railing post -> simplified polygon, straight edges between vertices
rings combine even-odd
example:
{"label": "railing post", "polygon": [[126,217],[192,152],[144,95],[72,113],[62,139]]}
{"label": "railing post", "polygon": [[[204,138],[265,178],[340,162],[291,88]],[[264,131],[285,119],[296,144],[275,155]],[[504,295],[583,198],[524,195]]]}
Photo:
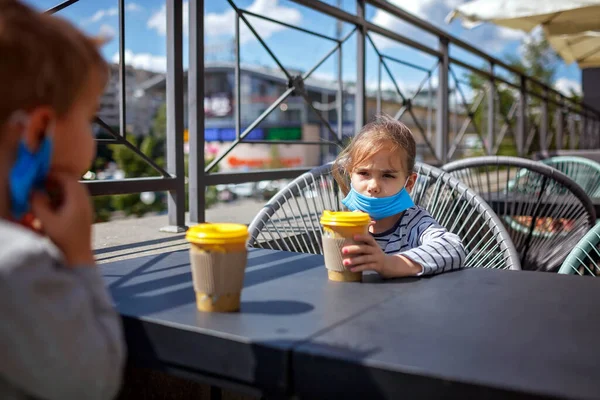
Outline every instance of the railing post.
{"label": "railing post", "polygon": [[381,87],[382,73],[382,61],[380,57],[378,57],[378,79],[377,94],[377,98],[376,109],[378,114],[382,113],[381,112],[382,91]]}
{"label": "railing post", "polygon": [[540,127],[540,133],[539,140],[540,150],[544,151],[548,150],[548,132],[549,128],[548,121],[548,92],[547,87],[544,87],[543,92],[543,99],[541,112],[542,112]]}
{"label": "railing post", "polygon": [[125,0],[119,0],[118,5],[119,9],[118,13],[119,17],[119,101],[120,110],[119,129],[119,133],[122,138],[126,138],[127,132],[126,133],[127,119],[127,89],[126,80],[127,80],[125,55],[126,51],[125,36]]}
{"label": "railing post", "polygon": [[183,35],[182,2],[177,0],[167,0],[167,69],[166,90],[167,126],[167,172],[177,179],[176,189],[168,193],[168,212],[169,226],[161,229],[165,231],[178,232],[185,230],[185,179],[183,141],[184,120],[183,99],[184,95],[183,86],[182,39]]}
{"label": "railing post", "polygon": [[[204,166],[205,152],[204,147],[205,143],[204,132],[204,32],[203,28],[204,6],[204,0],[189,0],[189,58],[188,81],[188,117],[189,163],[189,217],[191,222],[205,222],[205,194],[206,190]],[[238,112],[239,92],[240,88],[236,86],[236,118],[240,118]],[[236,134],[239,134],[239,120],[236,119]],[[239,78],[239,71],[236,67],[236,78]],[[239,17],[235,20],[239,27]],[[239,55],[239,45],[235,53]]]}
{"label": "railing post", "polygon": [[563,129],[564,119],[563,115],[564,107],[564,100],[561,96],[559,105],[555,113],[556,138],[556,150],[562,150],[563,144]]}
{"label": "railing post", "polygon": [[576,149],[576,122],[573,114],[569,114],[567,118],[568,118],[569,141],[569,148],[572,150]]}
{"label": "railing post", "polygon": [[587,137],[588,133],[588,122],[589,124],[588,118],[587,111],[583,109],[582,116],[582,126],[578,145],[578,149],[582,150],[586,148]]}
{"label": "railing post", "polygon": [[[364,25],[360,25],[357,30],[357,75],[355,101],[355,134],[357,134],[363,127],[366,121],[366,114],[365,89],[366,80],[365,76],[366,68],[366,38],[367,30]],[[365,0],[357,0],[357,17],[363,21],[366,21],[366,7]]]}
{"label": "railing post", "polygon": [[437,110],[436,115],[437,119],[436,130],[436,150],[438,160],[443,164],[448,163],[449,123],[449,98],[448,94],[449,82],[449,42],[447,38],[439,37],[439,43],[440,51],[442,55],[439,66],[438,75]]}
{"label": "railing post", "polygon": [[523,74],[520,77],[519,102],[518,125],[516,141],[517,151],[519,156],[522,157],[524,156],[525,148],[525,139],[527,135],[526,131],[527,127],[527,92],[526,88],[527,84],[526,78]]}
{"label": "railing post", "polygon": [[490,63],[490,70],[491,76],[488,83],[489,87],[488,94],[488,127],[487,152],[490,156],[493,152],[494,146],[495,115],[495,96],[496,92],[495,88],[494,71],[494,64]]}

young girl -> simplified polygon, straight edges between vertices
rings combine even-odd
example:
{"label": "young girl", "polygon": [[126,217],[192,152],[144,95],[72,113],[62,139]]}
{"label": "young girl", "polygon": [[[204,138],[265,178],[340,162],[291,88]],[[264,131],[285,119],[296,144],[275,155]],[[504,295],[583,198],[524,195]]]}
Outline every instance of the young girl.
{"label": "young girl", "polygon": [[368,213],[373,221],[370,227],[370,235],[358,235],[354,238],[357,243],[343,248],[344,264],[354,271],[374,270],[385,278],[427,275],[435,274],[460,268],[465,260],[465,250],[459,237],[441,227],[426,210],[414,204],[409,194],[415,183],[417,176],[413,171],[415,160],[416,146],[412,133],[405,125],[387,116],[380,116],[373,122],[367,124],[335,161],[333,167],[333,173],[345,196],[343,203],[350,211],[362,211]]}

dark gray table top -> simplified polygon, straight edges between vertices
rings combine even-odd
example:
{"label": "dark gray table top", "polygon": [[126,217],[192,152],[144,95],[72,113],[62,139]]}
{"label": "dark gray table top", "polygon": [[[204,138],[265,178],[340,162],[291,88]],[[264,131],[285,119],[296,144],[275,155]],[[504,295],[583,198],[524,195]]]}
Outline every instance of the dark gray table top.
{"label": "dark gray table top", "polygon": [[[180,251],[103,264],[101,269],[118,310],[123,315],[130,356],[144,363],[178,367],[274,391],[289,389],[289,359],[292,347],[331,327],[341,323],[390,298],[406,285],[378,285],[329,282],[321,256],[260,250],[251,250],[249,257],[240,313],[201,313],[196,310],[188,252]],[[382,281],[372,274],[367,280],[375,284]]]}
{"label": "dark gray table top", "polygon": [[100,267],[119,311],[123,316],[130,357],[147,365],[156,364],[157,368],[181,368],[189,373],[221,379],[273,393],[296,391],[305,398],[395,398],[402,394],[411,394],[408,398],[477,395],[501,398],[513,393],[564,396],[572,398],[600,398],[600,382],[597,371],[600,361],[600,312],[600,279],[520,271],[499,271],[483,269],[463,270],[429,278],[382,281],[375,275],[366,276],[366,284],[328,282],[322,256],[258,250],[250,252],[240,314],[201,313],[196,310],[187,250],[105,264]]}
{"label": "dark gray table top", "polygon": [[[302,398],[358,398],[458,398],[505,398],[516,393],[573,398],[600,398],[600,381],[597,370],[600,363],[600,311],[600,280],[536,272],[471,269],[444,274],[409,284],[393,298],[370,308],[367,312],[313,338],[295,349],[292,368],[294,384]],[[327,385],[321,381],[326,377]]]}

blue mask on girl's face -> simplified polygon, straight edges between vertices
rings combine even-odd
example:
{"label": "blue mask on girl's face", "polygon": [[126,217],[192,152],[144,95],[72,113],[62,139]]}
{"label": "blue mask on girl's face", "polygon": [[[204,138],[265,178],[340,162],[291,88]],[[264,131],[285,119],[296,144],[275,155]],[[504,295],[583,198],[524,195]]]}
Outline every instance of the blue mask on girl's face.
{"label": "blue mask on girl's face", "polygon": [[359,210],[368,213],[373,220],[378,220],[398,214],[415,205],[411,198],[405,187],[404,187],[396,194],[392,196],[380,198],[376,198],[363,195],[359,193],[353,187],[348,194],[341,202],[350,210],[353,211]]}
{"label": "blue mask on girl's face", "polygon": [[20,220],[30,209],[30,197],[34,189],[43,189],[47,178],[50,166],[52,151],[52,142],[47,135],[42,141],[39,148],[36,152],[31,152],[27,147],[24,142],[19,143],[17,158],[10,172],[9,179],[9,184],[11,211],[13,218]]}

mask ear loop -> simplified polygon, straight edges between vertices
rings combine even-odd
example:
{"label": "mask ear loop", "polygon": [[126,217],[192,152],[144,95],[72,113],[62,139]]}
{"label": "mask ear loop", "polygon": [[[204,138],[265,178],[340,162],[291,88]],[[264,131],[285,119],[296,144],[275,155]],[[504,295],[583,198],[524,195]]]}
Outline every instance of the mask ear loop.
{"label": "mask ear loop", "polygon": [[[10,172],[9,179],[9,186],[11,198],[11,209],[13,216],[17,221],[24,217],[29,210],[29,196],[32,190],[36,188],[42,188],[49,170],[52,154],[52,142],[51,138],[54,127],[54,122],[50,122],[46,135],[41,140],[41,142],[35,151],[28,149],[25,142],[22,139],[19,144],[18,156]],[[28,115],[23,111],[16,111],[9,119],[10,124],[18,124],[22,125],[20,128],[25,130],[29,126],[30,120]]]}

